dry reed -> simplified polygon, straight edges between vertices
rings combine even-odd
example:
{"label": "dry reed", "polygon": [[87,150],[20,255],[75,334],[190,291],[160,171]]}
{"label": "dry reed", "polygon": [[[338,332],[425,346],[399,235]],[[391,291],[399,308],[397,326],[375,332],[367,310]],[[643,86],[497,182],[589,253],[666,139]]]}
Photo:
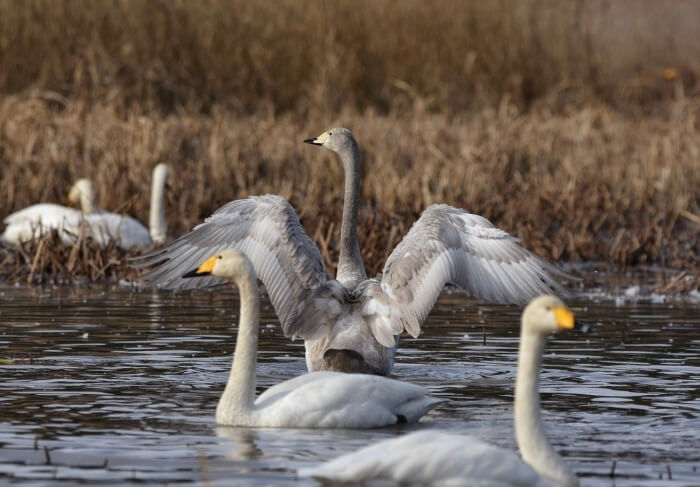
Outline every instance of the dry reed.
{"label": "dry reed", "polygon": [[0,0],[0,93],[13,93],[32,88],[54,92],[62,97],[109,100],[112,105],[137,105],[162,110],[186,109],[207,111],[219,103],[235,110],[258,111],[263,104],[278,112],[337,111],[349,106],[390,111],[410,106],[417,97],[437,111],[454,111],[499,101],[505,93],[519,106],[526,106],[562,83],[575,82],[615,106],[636,109],[642,103],[674,97],[675,86],[663,77],[674,77],[685,92],[697,92],[700,69],[700,45],[697,41],[700,9],[693,0],[582,1],[552,0],[433,1],[411,0],[326,0],[252,2],[245,0],[94,0]]}
{"label": "dry reed", "polygon": [[[170,236],[179,236],[228,200],[267,192],[285,195],[299,212],[306,230],[319,245],[331,271],[336,258],[342,195],[342,170],[331,153],[300,143],[333,125],[347,126],[357,135],[364,157],[363,205],[360,216],[360,239],[370,274],[380,270],[384,259],[426,205],[443,201],[483,215],[523,240],[523,244],[545,258],[575,261],[592,260],[624,265],[659,264],[696,274],[699,263],[700,159],[697,26],[700,11],[693,2],[676,1],[672,9],[657,2],[561,2],[550,0],[478,2],[361,1],[315,2],[132,1],[100,2],[0,0],[0,216],[39,201],[63,202],[73,180],[89,176],[95,184],[99,206],[147,220],[150,171],[157,162],[168,162],[174,170],[167,202]],[[55,247],[41,243],[18,253],[4,251],[0,273],[7,278],[37,259],[32,279],[82,274],[94,278],[126,276],[119,250],[95,251],[86,242],[83,255],[94,267],[66,267],[71,249],[56,250],[57,256],[35,256]],[[623,9],[627,23],[618,22]]]}

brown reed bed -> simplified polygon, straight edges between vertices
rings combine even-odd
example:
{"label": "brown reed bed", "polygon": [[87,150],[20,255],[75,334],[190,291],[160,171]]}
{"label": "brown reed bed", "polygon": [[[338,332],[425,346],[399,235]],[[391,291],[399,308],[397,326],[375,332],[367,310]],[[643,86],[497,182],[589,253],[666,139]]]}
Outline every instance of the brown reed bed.
{"label": "brown reed bed", "polygon": [[220,103],[239,111],[256,112],[264,105],[277,112],[338,111],[347,106],[362,110],[369,107],[386,112],[408,106],[419,97],[433,110],[454,112],[499,102],[505,94],[519,107],[526,107],[562,83],[576,82],[613,106],[626,110],[653,109],[653,101],[675,98],[677,90],[697,94],[700,71],[700,45],[697,41],[700,9],[694,0],[656,1],[597,0],[573,2],[565,0],[430,0],[332,0],[250,2],[246,0],[22,0],[0,0],[0,93],[18,93],[30,87],[55,93],[58,97],[107,100],[116,105],[138,105],[160,110],[208,111]]}
{"label": "brown reed bed", "polygon": [[95,247],[85,235],[78,235],[75,244],[71,246],[62,245],[58,233],[52,232],[35,241],[25,243],[19,247],[0,249],[0,276],[11,282],[30,285],[41,284],[69,284],[82,282],[117,281],[124,279],[131,281],[138,277],[138,273],[128,265],[127,258],[136,254],[123,251],[113,243],[104,248]]}
{"label": "brown reed bed", "polygon": [[258,114],[245,117],[217,109],[209,115],[181,113],[163,114],[133,110],[121,117],[110,105],[69,102],[57,109],[53,101],[40,95],[8,97],[0,103],[0,155],[4,169],[1,176],[0,213],[5,214],[39,201],[63,201],[72,182],[80,176],[93,179],[99,207],[122,210],[146,222],[151,169],[157,162],[167,162],[174,168],[166,203],[170,236],[180,236],[226,201],[254,194],[277,193],[288,198],[300,214],[306,230],[319,245],[331,271],[336,257],[342,198],[342,169],[332,153],[303,144],[301,139],[315,135],[333,125],[346,125],[355,132],[364,153],[363,203],[360,216],[361,243],[370,273],[378,272],[387,255],[427,204],[446,202],[484,216],[521,239],[526,247],[549,259],[571,261],[599,261],[622,265],[655,264],[696,272],[698,264],[698,204],[700,139],[697,124],[700,100],[686,99],[672,103],[665,114],[636,120],[592,100],[564,111],[557,109],[563,93],[541,101],[525,113],[509,102],[460,117],[431,113],[417,105],[410,116],[346,110],[333,118],[321,115],[307,119],[291,115]]}
{"label": "brown reed bed", "polygon": [[[364,157],[363,205],[360,217],[360,237],[369,272],[373,274],[426,205],[443,201],[488,217],[541,256],[560,261],[597,261],[619,266],[658,264],[687,272],[697,285],[700,238],[700,136],[700,45],[695,41],[700,12],[696,2],[511,0],[487,2],[355,0],[293,2],[119,0],[87,2],[71,0],[0,1],[0,217],[38,201],[63,202],[70,184],[80,176],[93,179],[99,206],[147,220],[150,171],[157,162],[168,162],[174,171],[166,205],[171,237],[179,236],[228,200],[267,192],[285,195],[299,212],[308,234],[319,244],[330,271],[334,271],[341,206],[342,171],[331,153],[300,143],[333,125],[347,126],[357,135]],[[75,251],[41,243],[17,252],[0,249],[0,279],[41,280],[83,275],[95,279],[127,277],[123,251],[97,251],[84,242],[82,267],[71,260]]]}

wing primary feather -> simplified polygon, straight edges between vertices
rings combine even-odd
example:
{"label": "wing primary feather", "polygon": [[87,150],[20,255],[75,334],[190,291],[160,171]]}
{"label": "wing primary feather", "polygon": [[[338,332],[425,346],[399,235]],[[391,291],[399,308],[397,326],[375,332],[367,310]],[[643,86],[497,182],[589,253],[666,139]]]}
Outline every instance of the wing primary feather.
{"label": "wing primary feather", "polygon": [[300,330],[309,330],[316,325],[302,322],[297,307],[307,306],[315,288],[327,281],[323,260],[318,249],[304,231],[293,208],[284,198],[272,195],[264,195],[228,202],[188,233],[162,248],[133,260],[130,265],[140,268],[157,265],[154,269],[142,276],[141,281],[146,286],[181,289],[200,288],[218,284],[221,280],[213,277],[190,279],[181,279],[182,274],[201,264],[205,259],[225,248],[237,248],[245,253],[251,260],[259,278],[263,282],[286,335],[294,335]]}
{"label": "wing primary feather", "polygon": [[386,334],[404,330],[416,337],[424,321],[446,283],[455,284],[474,297],[495,302],[520,304],[537,295],[555,290],[562,292],[564,288],[554,278],[570,276],[520,246],[517,239],[492,224],[487,219],[447,205],[432,205],[426,209],[388,258],[381,277],[381,285],[376,288],[381,295],[363,295],[363,299],[374,299],[388,303],[393,311],[390,316],[374,320],[377,339],[387,340]]}

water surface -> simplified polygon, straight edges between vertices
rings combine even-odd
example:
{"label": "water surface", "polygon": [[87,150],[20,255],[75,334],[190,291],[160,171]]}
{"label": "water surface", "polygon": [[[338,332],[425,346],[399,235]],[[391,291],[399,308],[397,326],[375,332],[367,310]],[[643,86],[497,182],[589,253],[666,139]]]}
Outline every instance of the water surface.
{"label": "water surface", "polygon": [[[0,356],[13,358],[13,365],[0,365],[0,477],[13,485],[272,485],[313,485],[313,481],[295,478],[295,470],[418,428],[438,428],[471,434],[506,448],[516,449],[512,425],[512,403],[517,348],[519,309],[511,306],[485,305],[455,293],[442,296],[419,339],[402,339],[393,376],[422,385],[448,401],[416,425],[364,431],[286,430],[216,427],[214,409],[230,368],[235,339],[236,294],[231,291],[182,293],[75,287],[71,288],[0,288]],[[586,320],[599,323],[590,335],[560,334],[548,346],[542,382],[544,416],[552,441],[587,486],[700,486],[700,331],[698,304],[668,300],[656,303],[609,299],[590,294],[570,303]],[[305,372],[302,343],[284,339],[269,304],[264,299],[258,370],[258,391]]]}

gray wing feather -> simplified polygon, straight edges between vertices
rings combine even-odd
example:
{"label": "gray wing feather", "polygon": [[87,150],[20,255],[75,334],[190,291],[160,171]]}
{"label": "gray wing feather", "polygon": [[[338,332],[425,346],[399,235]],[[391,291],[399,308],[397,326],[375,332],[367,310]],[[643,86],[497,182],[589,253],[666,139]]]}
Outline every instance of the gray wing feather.
{"label": "gray wing feather", "polygon": [[447,205],[433,205],[425,210],[390,256],[384,268],[380,285],[368,287],[363,294],[365,314],[377,337],[381,343],[389,331],[395,334],[404,330],[415,337],[446,283],[450,283],[458,286],[473,297],[499,303],[524,304],[537,295],[554,292],[566,295],[566,290],[554,279],[572,277],[519,246],[517,239],[490,223],[487,219]]}
{"label": "gray wing feather", "polygon": [[209,257],[226,248],[236,248],[245,253],[252,262],[259,279],[263,282],[282,325],[285,336],[312,336],[317,330],[313,318],[305,308],[317,293],[317,288],[327,281],[323,260],[318,249],[304,231],[293,208],[283,197],[266,195],[228,202],[190,232],[157,251],[138,258],[133,262],[134,268],[159,265],[141,278],[143,284],[147,286],[175,289],[202,288],[222,283],[223,279],[212,277],[181,279],[183,274],[197,267]]}

